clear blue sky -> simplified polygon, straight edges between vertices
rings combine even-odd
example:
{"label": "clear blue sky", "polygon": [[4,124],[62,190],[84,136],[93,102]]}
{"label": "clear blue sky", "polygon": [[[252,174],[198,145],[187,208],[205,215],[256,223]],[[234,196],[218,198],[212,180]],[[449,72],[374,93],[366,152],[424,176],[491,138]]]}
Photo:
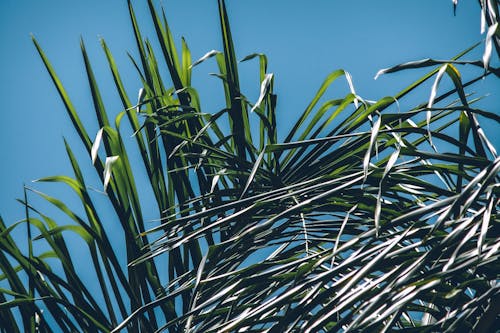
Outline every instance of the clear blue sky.
{"label": "clear blue sky", "polygon": [[[275,73],[275,85],[278,96],[278,120],[282,138],[292,122],[307,104],[326,75],[340,67],[351,73],[358,93],[369,100],[397,93],[397,87],[402,87],[416,79],[421,71],[384,76],[374,82],[373,77],[379,69],[407,61],[430,57],[441,59],[449,58],[484,37],[480,35],[479,7],[476,0],[460,0],[456,18],[453,13],[451,0],[407,0],[349,1],[318,0],[310,1],[261,0],[247,1],[227,0],[238,58],[257,52],[265,53],[270,61],[268,71]],[[0,91],[1,111],[0,152],[2,159],[0,174],[0,213],[8,224],[23,217],[23,208],[14,199],[22,196],[23,183],[31,184],[31,180],[50,175],[71,174],[62,139],[66,137],[90,168],[90,160],[81,153],[81,148],[57,94],[30,40],[30,33],[34,33],[52,62],[92,135],[97,131],[79,47],[80,35],[84,39],[108,107],[113,112],[120,112],[120,103],[111,86],[112,82],[97,36],[104,37],[115,56],[132,97],[141,86],[125,52],[136,53],[125,0],[102,1],[32,0],[0,0]],[[220,38],[216,0],[164,0],[166,13],[177,41],[184,35],[195,60],[211,49],[222,49]],[[197,67],[194,74],[194,85],[201,90],[202,104],[209,106],[203,111],[210,111],[217,101],[211,99],[212,88],[219,89],[217,80],[207,74],[216,70],[212,62]],[[243,63],[242,68],[243,88],[255,101],[259,88],[256,63]],[[481,94],[493,93],[482,105],[498,113],[499,80],[484,80],[473,89]],[[154,37],[145,2],[135,0],[134,4],[146,36]],[[497,147],[500,139],[489,133]],[[59,189],[52,186],[49,192],[58,194]],[[494,129],[486,124],[487,134]],[[479,59],[480,51],[473,55]]]}

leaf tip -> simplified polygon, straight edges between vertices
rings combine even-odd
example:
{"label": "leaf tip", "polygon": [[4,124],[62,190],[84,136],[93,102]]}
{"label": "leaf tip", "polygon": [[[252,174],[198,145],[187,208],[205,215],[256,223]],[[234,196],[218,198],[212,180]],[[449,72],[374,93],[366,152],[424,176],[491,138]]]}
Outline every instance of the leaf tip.
{"label": "leaf tip", "polygon": [[385,69],[382,69],[378,71],[374,77],[374,80],[377,80],[379,77],[380,76],[385,73]]}

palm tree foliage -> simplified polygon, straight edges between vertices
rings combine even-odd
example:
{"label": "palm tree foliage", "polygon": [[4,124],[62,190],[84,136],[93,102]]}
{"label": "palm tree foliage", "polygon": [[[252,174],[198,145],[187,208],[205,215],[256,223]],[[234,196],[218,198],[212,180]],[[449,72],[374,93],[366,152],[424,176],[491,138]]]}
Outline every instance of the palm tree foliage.
{"label": "palm tree foliage", "polygon": [[[500,160],[480,126],[478,118],[499,123],[499,115],[473,107],[476,101],[466,89],[486,75],[500,75],[489,63],[494,49],[499,55],[498,1],[481,1],[486,34],[484,59],[477,61],[460,60],[475,46],[446,61],[428,59],[395,66],[378,73],[385,74],[405,69],[429,67],[430,72],[393,96],[370,102],[356,94],[349,72],[340,69],[329,74],[284,140],[278,143],[274,76],[268,72],[266,55],[253,53],[242,61],[258,60],[261,85],[259,99],[253,104],[240,89],[237,62],[224,0],[218,0],[223,51],[211,51],[194,63],[185,40],[179,53],[164,14],[147,0],[161,50],[156,55],[150,42],[143,38],[130,1],[130,14],[140,59],[133,59],[143,85],[137,100],[127,95],[114,59],[103,39],[102,46],[124,109],[112,122],[108,116],[82,40],[81,49],[99,127],[98,136],[88,132],[39,43],[33,40],[65,106],[72,123],[103,184],[105,195],[94,195],[69,144],[65,147],[75,175],[47,177],[38,181],[64,183],[75,192],[81,203],[81,214],[61,200],[28,187],[23,202],[27,219],[7,226],[0,218],[0,279],[9,286],[0,292],[0,331],[83,332],[154,332],[281,332],[390,331],[423,332],[488,331],[498,326],[499,292],[499,260],[498,175]],[[224,90],[225,104],[218,112],[206,113],[191,82],[192,69],[201,62],[215,60],[220,71],[217,75]],[[69,247],[68,231],[79,236],[87,246],[89,264],[84,267],[99,285],[94,287],[77,274],[82,264]],[[144,220],[140,196],[146,186],[135,181],[134,173],[146,172],[157,213],[156,225]],[[413,107],[401,108],[399,103],[426,81],[434,82],[428,99]],[[71,224],[60,223],[30,203],[29,196],[38,195],[65,215]],[[110,203],[122,229],[118,232],[106,225],[109,218],[95,203],[103,198]],[[30,244],[27,253],[18,247],[11,231],[26,225]],[[485,68],[480,75],[464,82],[458,68],[465,64]],[[454,87],[443,93],[438,83],[449,78]],[[119,233],[126,247],[119,250],[111,240]],[[167,64],[169,78],[161,75],[158,62]],[[140,154],[141,164],[131,164],[131,154]],[[127,121],[132,133],[120,128]]]}

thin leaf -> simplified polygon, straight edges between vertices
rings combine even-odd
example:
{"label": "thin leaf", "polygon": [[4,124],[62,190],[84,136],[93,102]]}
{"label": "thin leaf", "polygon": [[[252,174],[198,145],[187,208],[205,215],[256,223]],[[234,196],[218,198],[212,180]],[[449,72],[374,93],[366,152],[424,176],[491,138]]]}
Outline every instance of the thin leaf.
{"label": "thin leaf", "polygon": [[265,79],[262,81],[260,91],[260,95],[257,101],[253,107],[251,108],[251,112],[252,112],[256,109],[260,108],[262,103],[266,97],[268,93],[271,82],[273,78],[273,74],[271,72],[270,74],[266,74]]}
{"label": "thin leaf", "polygon": [[91,155],[92,165],[93,163],[94,165],[98,155],[98,151],[102,138],[103,131],[104,129],[102,128],[100,129],[99,129],[96,135],[96,137],[93,144],[92,143],[91,151]]}
{"label": "thin leaf", "polygon": [[221,52],[216,50],[212,50],[208,52],[189,66],[190,69],[196,66],[210,58],[216,55],[221,53]]}
{"label": "thin leaf", "polygon": [[104,191],[106,191],[110,181],[112,169],[114,164],[116,163],[119,158],[119,156],[111,156],[106,158],[105,166],[103,174],[104,182]]}
{"label": "thin leaf", "polygon": [[493,46],[492,47],[493,42],[493,38],[496,34],[496,33],[498,26],[498,22],[496,22],[488,28],[488,30],[485,41],[485,49],[483,55],[483,61],[485,72],[488,70],[489,65]]}

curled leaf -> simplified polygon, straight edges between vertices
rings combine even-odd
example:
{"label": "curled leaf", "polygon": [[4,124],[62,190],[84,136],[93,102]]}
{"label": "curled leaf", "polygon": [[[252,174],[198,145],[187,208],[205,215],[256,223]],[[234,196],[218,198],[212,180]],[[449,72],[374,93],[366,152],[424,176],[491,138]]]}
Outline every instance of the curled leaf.
{"label": "curled leaf", "polygon": [[430,128],[431,114],[430,108],[432,108],[435,99],[437,94],[437,89],[442,78],[448,67],[447,63],[440,68],[438,72],[435,80],[431,89],[431,92],[427,107],[430,109],[426,112],[426,118],[427,132],[430,145],[435,149],[432,140],[431,132]]}
{"label": "curled leaf", "polygon": [[432,58],[427,58],[419,60],[408,62],[391,67],[382,69],[377,72],[373,80],[377,80],[380,75],[392,73],[407,69],[412,69],[426,67],[431,66],[442,63],[445,61],[430,59]]}
{"label": "curled leaf", "polygon": [[[351,93],[355,96],[356,96],[356,94],[352,80],[352,77],[350,73],[346,71],[343,72],[345,72],[345,76]],[[359,102],[357,98],[356,97],[353,101],[354,104],[357,109],[359,106]]]}
{"label": "curled leaf", "polygon": [[498,22],[497,22],[489,27],[485,41],[485,50],[483,56],[483,61],[485,72],[488,68],[491,57],[492,49],[492,41],[493,37],[495,34],[498,26]]}
{"label": "curled leaf", "polygon": [[384,178],[387,176],[394,165],[398,158],[400,153],[400,149],[398,148],[397,150],[392,153],[386,165],[382,178]]}
{"label": "curled leaf", "polygon": [[222,52],[216,50],[212,50],[206,53],[206,54],[196,61],[191,65],[189,67],[190,69],[194,67],[208,59]]}
{"label": "curled leaf", "polygon": [[248,55],[239,61],[240,62],[244,62],[252,59],[256,57],[265,57],[265,55],[261,53],[255,53]]}
{"label": "curled leaf", "polygon": [[106,158],[104,172],[103,171],[104,183],[104,191],[106,191],[108,185],[111,177],[112,168],[113,166],[119,158],[119,156],[111,156]]}
{"label": "curled leaf", "polygon": [[103,128],[101,128],[97,133],[93,144],[91,148],[91,156],[92,164],[95,164],[95,160],[96,162],[99,147],[102,140]]}
{"label": "curled leaf", "polygon": [[271,83],[273,76],[272,72],[271,74],[267,74],[261,84],[260,94],[259,98],[253,107],[252,106],[251,112],[252,112],[256,109],[261,107],[261,105],[264,100],[266,95],[269,90],[269,87]]}
{"label": "curled leaf", "polygon": [[437,94],[437,89],[442,78],[447,69],[448,65],[447,63],[440,68],[438,72],[435,80],[431,89],[431,92],[427,107],[430,108],[432,108],[435,98]]}

